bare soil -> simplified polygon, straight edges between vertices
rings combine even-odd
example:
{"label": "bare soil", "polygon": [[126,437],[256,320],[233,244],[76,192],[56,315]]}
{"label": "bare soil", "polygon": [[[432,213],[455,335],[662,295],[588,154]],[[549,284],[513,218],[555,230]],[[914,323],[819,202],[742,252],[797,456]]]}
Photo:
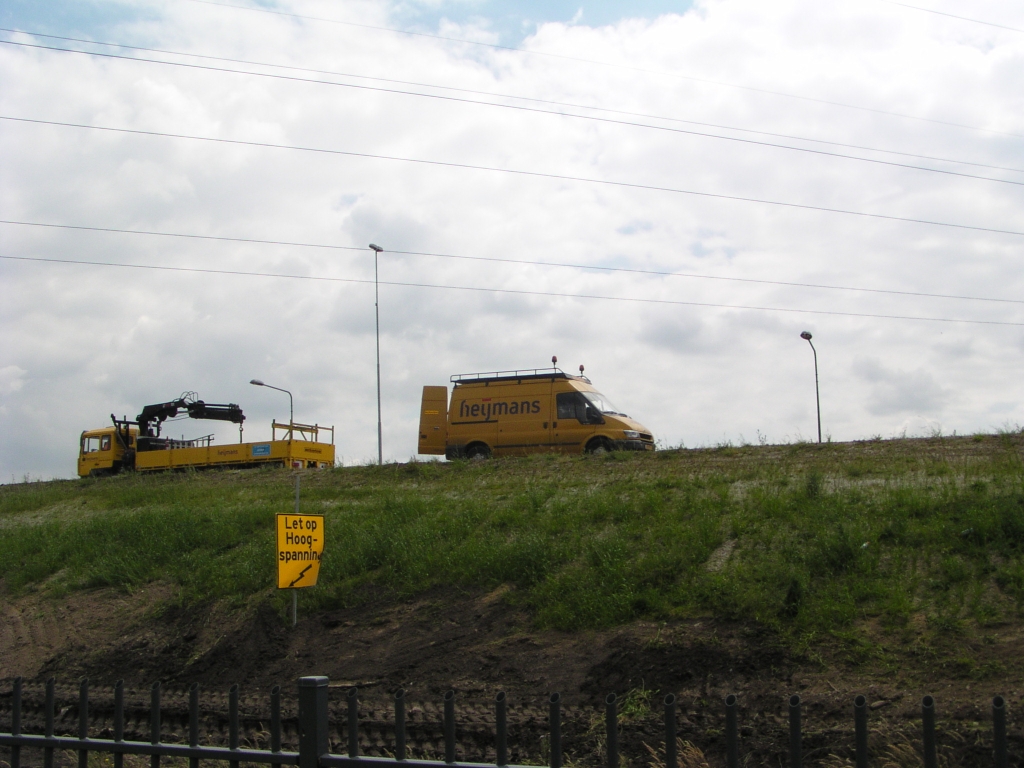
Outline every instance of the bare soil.
{"label": "bare soil", "polygon": [[878,645],[864,658],[837,641],[798,652],[764,627],[700,620],[661,624],[638,622],[611,630],[576,633],[531,630],[529,619],[508,601],[504,589],[488,594],[439,589],[405,602],[382,595],[362,608],[303,615],[294,629],[265,602],[243,610],[177,607],[170,586],[156,585],[129,595],[108,590],[75,593],[59,599],[36,593],[11,599],[0,589],[0,730],[10,730],[10,689],[15,675],[24,677],[24,732],[42,732],[43,681],[52,676],[58,683],[58,731],[77,733],[78,679],[90,678],[90,733],[101,737],[112,732],[112,683],[123,678],[131,713],[127,736],[148,739],[149,685],[159,680],[164,688],[164,739],[183,740],[187,722],[186,689],[193,682],[201,683],[205,742],[224,743],[228,687],[240,685],[246,744],[265,747],[269,688],[280,684],[285,697],[285,743],[296,746],[294,680],[303,675],[327,675],[331,682],[335,749],[345,750],[345,690],[359,686],[362,750],[383,756],[392,748],[391,697],[398,687],[407,690],[410,746],[415,755],[436,758],[443,753],[441,696],[451,688],[457,692],[459,759],[493,761],[493,696],[501,689],[509,696],[511,757],[516,762],[544,762],[549,693],[563,694],[565,754],[579,765],[600,765],[604,747],[604,698],[611,692],[620,697],[622,755],[629,765],[651,764],[646,744],[657,749],[663,742],[662,695],[678,695],[678,735],[698,747],[711,765],[724,764],[724,696],[734,692],[740,699],[741,751],[747,765],[784,764],[788,749],[788,696],[799,694],[803,706],[805,762],[809,765],[844,765],[853,753],[853,697],[860,692],[869,698],[873,750],[896,766],[920,751],[920,700],[926,692],[937,697],[942,760],[948,765],[991,765],[991,697],[999,693],[1007,699],[1014,765],[1024,754],[1021,712],[1024,689],[1024,633],[1017,624],[991,628],[979,636],[959,635],[922,644],[926,627],[913,626],[894,636],[872,627]]}

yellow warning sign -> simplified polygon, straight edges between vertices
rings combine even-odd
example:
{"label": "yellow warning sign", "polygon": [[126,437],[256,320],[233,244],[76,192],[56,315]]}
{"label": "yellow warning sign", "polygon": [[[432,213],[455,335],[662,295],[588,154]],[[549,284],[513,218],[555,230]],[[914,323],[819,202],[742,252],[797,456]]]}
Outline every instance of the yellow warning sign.
{"label": "yellow warning sign", "polygon": [[324,548],[324,515],[277,514],[277,568],[279,589],[313,587],[317,582],[320,564]]}

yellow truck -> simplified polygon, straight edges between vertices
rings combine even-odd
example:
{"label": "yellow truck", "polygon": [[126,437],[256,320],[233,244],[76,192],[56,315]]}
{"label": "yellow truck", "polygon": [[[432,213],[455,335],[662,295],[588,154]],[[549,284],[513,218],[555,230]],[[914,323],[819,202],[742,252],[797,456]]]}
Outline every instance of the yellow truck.
{"label": "yellow truck", "polygon": [[447,386],[424,386],[422,398],[418,446],[418,453],[444,455],[448,458],[469,458],[549,452],[576,454],[623,450],[654,451],[654,440],[648,429],[619,411],[584,377],[582,365],[579,376],[567,374],[557,368],[492,372],[454,375],[450,380],[453,386],[449,404]]}
{"label": "yellow truck", "polygon": [[[333,466],[335,460],[334,427],[272,422],[272,440],[259,442],[242,443],[242,424],[245,418],[241,408],[234,404],[209,404],[197,398],[194,393],[186,393],[177,400],[145,407],[134,421],[112,417],[112,426],[81,432],[77,474],[82,477],[110,475],[126,469],[143,472],[190,468],[234,468],[272,465],[299,468],[324,468]],[[239,425],[239,443],[215,445],[212,435],[186,440],[178,440],[160,435],[163,422],[184,411],[192,418],[230,421]]]}

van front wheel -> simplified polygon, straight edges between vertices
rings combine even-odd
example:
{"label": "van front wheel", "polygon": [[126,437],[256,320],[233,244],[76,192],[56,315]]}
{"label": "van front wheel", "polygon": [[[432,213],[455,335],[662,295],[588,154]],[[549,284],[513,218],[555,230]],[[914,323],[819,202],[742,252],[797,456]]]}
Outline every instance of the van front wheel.
{"label": "van front wheel", "polygon": [[491,453],[489,448],[483,444],[478,443],[469,446],[467,449],[466,455],[468,459],[480,461],[490,458]]}
{"label": "van front wheel", "polygon": [[586,447],[586,453],[598,455],[608,453],[611,449],[611,447],[607,440],[603,438],[596,438],[588,443]]}

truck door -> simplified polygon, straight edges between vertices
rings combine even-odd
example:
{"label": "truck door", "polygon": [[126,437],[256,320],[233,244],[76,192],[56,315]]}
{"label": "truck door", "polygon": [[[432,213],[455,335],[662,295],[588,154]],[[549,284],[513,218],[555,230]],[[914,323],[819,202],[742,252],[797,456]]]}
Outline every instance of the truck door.
{"label": "truck door", "polygon": [[588,412],[585,398],[578,391],[557,392],[556,399],[554,430],[552,439],[554,450],[565,453],[582,453],[588,440],[597,430]]}
{"label": "truck door", "polygon": [[422,396],[419,431],[418,454],[436,454],[443,455],[446,451],[448,419],[448,391],[446,386],[424,386]]}

